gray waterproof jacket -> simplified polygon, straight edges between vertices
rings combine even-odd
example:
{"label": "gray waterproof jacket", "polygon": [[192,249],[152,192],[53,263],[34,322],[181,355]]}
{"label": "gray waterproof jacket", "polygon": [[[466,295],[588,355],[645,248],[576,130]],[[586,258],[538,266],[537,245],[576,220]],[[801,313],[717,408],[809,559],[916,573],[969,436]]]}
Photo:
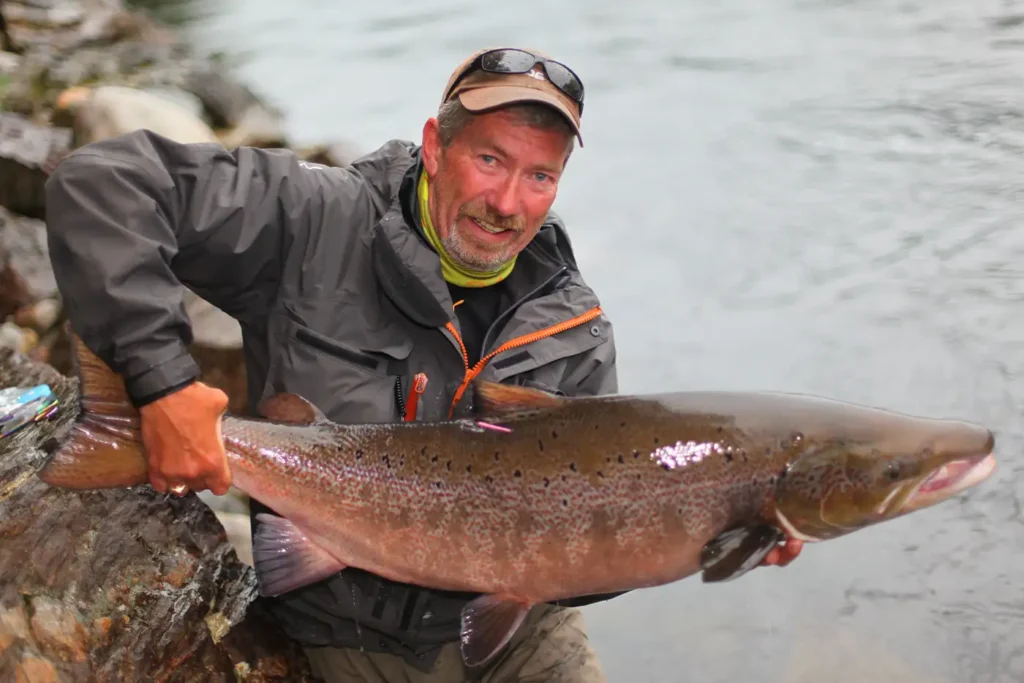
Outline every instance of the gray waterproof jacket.
{"label": "gray waterproof jacket", "polygon": [[[466,387],[473,376],[571,395],[614,393],[617,389],[612,327],[577,268],[565,229],[554,214],[520,256],[504,287],[507,304],[484,336],[480,361],[470,366],[463,349],[459,320],[436,254],[419,233],[414,185],[421,167],[418,146],[394,140],[342,169],[302,162],[290,151],[176,143],[146,130],[82,147],[60,162],[46,186],[47,220],[51,261],[70,321],[85,343],[123,377],[131,397],[140,406],[195,380],[200,371],[187,349],[192,337],[182,298],[185,286],[239,320],[243,333],[251,406],[277,391],[301,394],[339,424],[403,420],[417,373],[428,377],[411,419],[434,421],[465,414],[470,397]],[[459,609],[470,596],[397,585],[351,567],[327,580],[268,601],[287,634],[307,645],[355,646],[402,655],[414,666],[428,668],[439,645],[458,639]],[[266,509],[254,501],[253,514]]]}

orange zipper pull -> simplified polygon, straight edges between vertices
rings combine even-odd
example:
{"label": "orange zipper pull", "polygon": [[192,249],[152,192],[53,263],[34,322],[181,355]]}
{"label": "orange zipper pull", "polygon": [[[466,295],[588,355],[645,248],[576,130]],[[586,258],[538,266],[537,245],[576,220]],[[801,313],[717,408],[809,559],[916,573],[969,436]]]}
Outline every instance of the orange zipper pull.
{"label": "orange zipper pull", "polygon": [[414,378],[412,390],[406,402],[405,412],[405,416],[404,420],[409,422],[415,421],[419,397],[424,393],[428,379],[425,373],[417,373]]}

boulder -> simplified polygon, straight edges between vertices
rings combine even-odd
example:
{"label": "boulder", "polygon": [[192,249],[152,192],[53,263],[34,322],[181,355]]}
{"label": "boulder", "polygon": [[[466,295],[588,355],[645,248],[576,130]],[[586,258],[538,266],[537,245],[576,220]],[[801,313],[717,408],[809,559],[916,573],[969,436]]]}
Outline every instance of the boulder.
{"label": "boulder", "polygon": [[239,560],[221,523],[193,493],[181,498],[158,494],[148,487],[82,492],[49,487],[35,476],[45,457],[38,446],[51,438],[61,439],[77,414],[77,383],[51,367],[0,348],[0,387],[48,384],[61,399],[57,415],[0,440],[0,624],[0,681],[36,681],[314,681],[304,653],[283,635],[260,601],[253,570]]}

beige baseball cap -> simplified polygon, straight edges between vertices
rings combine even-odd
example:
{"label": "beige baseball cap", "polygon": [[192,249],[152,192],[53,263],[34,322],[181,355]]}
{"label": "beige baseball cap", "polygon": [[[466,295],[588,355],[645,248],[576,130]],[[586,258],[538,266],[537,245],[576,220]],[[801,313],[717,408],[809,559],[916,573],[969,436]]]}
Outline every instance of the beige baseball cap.
{"label": "beige baseball cap", "polygon": [[[551,82],[542,64],[535,65],[528,73],[518,74],[493,73],[479,68],[466,75],[478,57],[496,48],[488,48],[477,51],[462,62],[451,75],[446,85],[442,99],[442,106],[456,96],[468,111],[479,112],[513,103],[531,101],[549,105],[561,113],[571,125],[582,148],[583,144],[581,133],[581,105]],[[548,55],[536,50],[523,48],[508,48],[524,50],[544,59],[551,59]]]}

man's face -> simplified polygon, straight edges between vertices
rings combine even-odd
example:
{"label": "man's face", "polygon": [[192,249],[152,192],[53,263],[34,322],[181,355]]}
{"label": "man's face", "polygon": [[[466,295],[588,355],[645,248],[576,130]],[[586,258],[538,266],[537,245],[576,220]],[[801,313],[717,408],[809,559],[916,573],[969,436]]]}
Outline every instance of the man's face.
{"label": "man's face", "polygon": [[520,123],[509,113],[499,110],[474,117],[456,136],[448,148],[441,148],[436,119],[429,120],[424,129],[423,151],[424,165],[431,182],[430,211],[438,237],[450,257],[464,267],[479,271],[493,271],[510,260],[529,243],[538,231],[555,199],[570,140],[564,132],[540,129]]}

